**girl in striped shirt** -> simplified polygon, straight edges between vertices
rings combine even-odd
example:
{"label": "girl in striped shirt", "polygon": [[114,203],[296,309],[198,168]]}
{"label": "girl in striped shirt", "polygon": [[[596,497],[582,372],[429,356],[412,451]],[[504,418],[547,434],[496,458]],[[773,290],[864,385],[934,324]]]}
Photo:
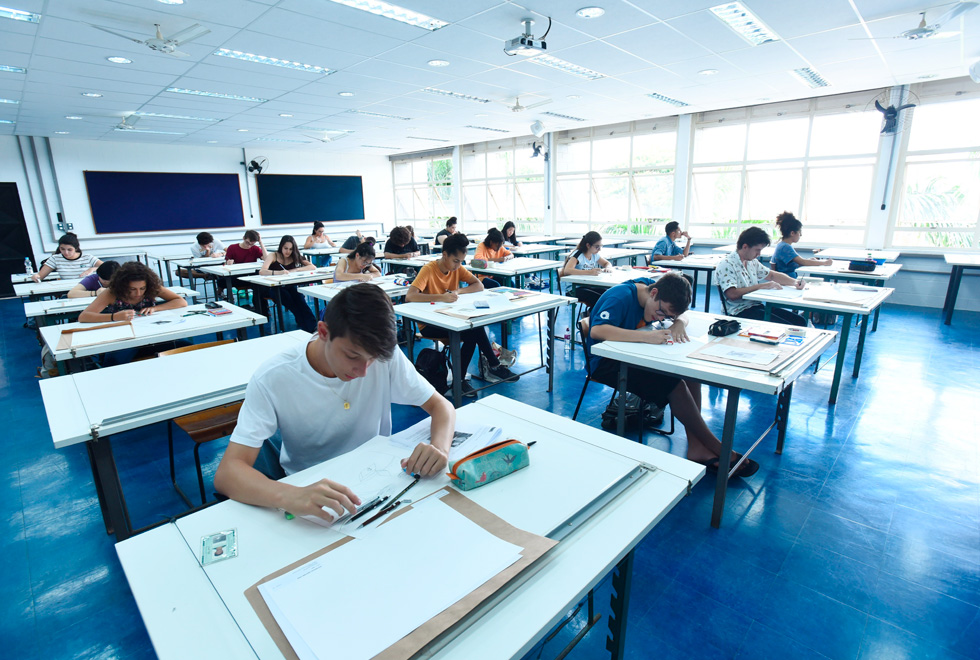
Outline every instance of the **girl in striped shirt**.
{"label": "girl in striped shirt", "polygon": [[77,279],[93,273],[97,267],[101,265],[102,261],[91,255],[83,255],[77,236],[73,233],[69,232],[58,239],[58,248],[53,256],[49,257],[41,267],[32,277],[33,281],[39,282],[52,272],[57,271],[62,279]]}

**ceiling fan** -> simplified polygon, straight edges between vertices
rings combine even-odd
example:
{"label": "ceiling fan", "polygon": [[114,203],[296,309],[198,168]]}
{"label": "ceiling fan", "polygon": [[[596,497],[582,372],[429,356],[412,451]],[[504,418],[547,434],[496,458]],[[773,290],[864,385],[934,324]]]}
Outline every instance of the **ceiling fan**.
{"label": "ceiling fan", "polygon": [[515,97],[513,105],[506,101],[500,102],[509,107],[512,112],[521,112],[525,110],[532,109],[545,105],[552,102],[552,99],[545,99],[541,101],[527,105],[521,105],[519,97]]}
{"label": "ceiling fan", "polygon": [[324,130],[322,136],[318,135],[304,134],[307,137],[326,143],[330,143],[347,136],[351,133],[351,131],[341,130]]}
{"label": "ceiling fan", "polygon": [[183,30],[177,32],[167,37],[163,36],[160,24],[154,24],[156,29],[155,36],[142,39],[138,39],[128,36],[105,27],[89,24],[94,28],[148,47],[152,50],[177,57],[189,57],[188,53],[177,50],[178,46],[201,37],[211,32],[199,24],[195,24]]}
{"label": "ceiling fan", "polygon": [[916,40],[933,37],[941,38],[954,36],[959,33],[955,31],[945,32],[941,31],[943,26],[967,12],[976,8],[980,2],[959,2],[948,11],[931,24],[927,24],[925,11],[920,13],[921,18],[918,27],[903,32],[891,38],[903,38],[909,40]]}
{"label": "ceiling fan", "polygon": [[127,130],[135,130],[135,124],[139,121],[140,117],[134,114],[131,114],[123,118],[122,122],[116,126],[116,129]]}

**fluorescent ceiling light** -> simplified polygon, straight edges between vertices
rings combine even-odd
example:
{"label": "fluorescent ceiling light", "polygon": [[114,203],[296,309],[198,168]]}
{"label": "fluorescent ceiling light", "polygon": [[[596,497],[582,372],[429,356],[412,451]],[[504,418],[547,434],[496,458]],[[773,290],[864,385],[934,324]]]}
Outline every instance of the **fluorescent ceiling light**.
{"label": "fluorescent ceiling light", "polygon": [[216,140],[207,140],[209,141],[205,141],[209,144],[215,144],[219,142]]}
{"label": "fluorescent ceiling light", "polygon": [[266,102],[267,99],[245,96],[236,95],[205,91],[170,87],[165,90],[168,92],[217,98],[245,101],[259,103]]}
{"label": "fluorescent ceiling light", "polygon": [[21,102],[18,100],[0,98],[0,104],[18,104]]}
{"label": "fluorescent ceiling light", "polygon": [[387,146],[377,145],[360,145],[361,147],[368,148],[373,148],[391,150],[396,150],[400,148],[398,147]]}
{"label": "fluorescent ceiling light", "polygon": [[169,118],[187,120],[205,121],[210,122],[216,122],[220,121],[219,119],[202,117],[188,116],[147,112],[133,112],[134,115],[142,117],[148,117]]}
{"label": "fluorescent ceiling light", "polygon": [[81,94],[82,96],[92,98],[100,98],[103,96],[101,93],[87,92],[86,92]]}
{"label": "fluorescent ceiling light", "polygon": [[740,2],[729,2],[711,8],[711,12],[724,22],[734,31],[750,43],[754,45],[760,45],[764,43],[780,40],[779,36],[772,31],[757,17]]}
{"label": "fluorescent ceiling light", "polygon": [[36,13],[28,12],[4,7],[0,7],[0,18],[5,18],[20,21],[34,23],[38,23],[40,19],[41,15]]}
{"label": "fluorescent ceiling light", "polygon": [[56,134],[63,135],[69,134],[69,131],[55,131],[54,133]]}
{"label": "fluorescent ceiling light", "polygon": [[567,115],[548,111],[549,112],[543,112],[542,114],[550,116],[557,118],[580,122],[585,121],[585,119]]}
{"label": "fluorescent ceiling light", "polygon": [[152,134],[175,135],[184,135],[187,133],[179,132],[160,131],[150,130],[132,129],[128,129],[116,127],[114,130],[131,134]]}
{"label": "fluorescent ceiling light", "polygon": [[589,6],[577,10],[576,15],[582,18],[591,19],[601,17],[606,12],[603,8],[595,6]]}
{"label": "fluorescent ceiling light", "polygon": [[0,120],[0,124],[13,124],[14,122],[10,120]]}
{"label": "fluorescent ceiling light", "polygon": [[290,118],[294,116],[291,114],[285,113],[281,113],[280,112],[279,117],[286,118]]}
{"label": "fluorescent ceiling light", "polygon": [[708,68],[710,69],[705,69],[698,71],[699,76],[700,75],[707,76],[711,76],[716,74],[720,71],[716,69],[712,69]]}
{"label": "fluorescent ceiling light", "polygon": [[69,116],[65,116],[65,119],[70,120],[81,120],[84,118],[80,116],[70,115]]}
{"label": "fluorescent ceiling light", "polygon": [[684,107],[689,105],[688,103],[657,93],[650,93],[646,95],[655,100],[663,102],[676,107]]}
{"label": "fluorescent ceiling light", "polygon": [[467,125],[464,127],[468,128],[487,131],[505,133],[510,131],[502,129],[487,127],[471,125]]}
{"label": "fluorescent ceiling light", "polygon": [[431,17],[421,13],[379,0],[332,0],[333,2],[380,16],[432,31],[447,26],[447,22]]}
{"label": "fluorescent ceiling light", "polygon": [[591,80],[601,79],[606,76],[593,70],[571,63],[550,55],[543,54],[532,58],[528,61],[538,64],[546,66],[563,71],[567,73]]}
{"label": "fluorescent ceiling light", "polygon": [[184,2],[184,0],[157,0],[159,3],[169,5],[182,5]]}
{"label": "fluorescent ceiling light", "polygon": [[240,128],[242,129],[237,129],[237,132],[247,132],[250,130],[248,129]]}
{"label": "fluorescent ceiling light", "polygon": [[348,91],[338,92],[338,96],[345,97],[352,97],[356,95],[352,92]]}
{"label": "fluorescent ceiling light", "polygon": [[0,65],[0,72],[23,73],[27,72],[26,68],[8,65]]}
{"label": "fluorescent ceiling light", "polygon": [[427,62],[428,65],[434,67],[446,67],[450,65],[450,61],[439,59],[434,59]]}
{"label": "fluorescent ceiling light", "polygon": [[582,97],[579,95],[568,95],[566,98],[569,100],[578,100]]}
{"label": "fluorescent ceiling light", "polygon": [[490,102],[490,100],[477,97],[456,92],[429,87],[421,89],[422,92],[450,97],[462,100],[467,100],[485,104]]}
{"label": "fluorescent ceiling light", "polygon": [[445,139],[431,138],[427,137],[413,136],[406,136],[406,139],[410,139],[428,141],[445,143],[451,140]]}
{"label": "fluorescent ceiling light", "polygon": [[324,75],[328,75],[334,72],[334,71],[324,67],[255,54],[241,51],[220,48],[213,53],[213,55],[251,62],[275,66]]}
{"label": "fluorescent ceiling light", "polygon": [[407,117],[371,112],[351,109],[346,111],[348,113],[358,114],[366,116],[381,118],[402,120],[407,121],[412,118]]}
{"label": "fluorescent ceiling light", "polygon": [[286,139],[268,138],[255,138],[255,141],[271,142],[286,143],[296,143],[309,144],[309,141],[301,140]]}
{"label": "fluorescent ceiling light", "polygon": [[326,134],[345,135],[352,134],[354,130],[330,129],[319,127],[313,127],[307,126],[305,127],[301,127],[301,130],[305,130],[319,132],[328,133]]}
{"label": "fluorescent ceiling light", "polygon": [[118,64],[127,64],[132,63],[132,60],[124,57],[118,56],[113,56],[105,58],[110,62]]}
{"label": "fluorescent ceiling light", "polygon": [[825,79],[817,72],[811,68],[806,67],[792,70],[790,73],[812,88],[829,87],[829,82]]}

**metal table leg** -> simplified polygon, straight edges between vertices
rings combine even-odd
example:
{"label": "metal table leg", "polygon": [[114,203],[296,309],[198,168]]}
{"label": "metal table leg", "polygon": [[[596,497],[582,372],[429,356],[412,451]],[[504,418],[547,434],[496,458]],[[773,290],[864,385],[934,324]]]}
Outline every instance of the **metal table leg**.
{"label": "metal table leg", "polygon": [[778,434],[777,439],[776,454],[782,454],[790,408],[793,386],[791,382],[779,395],[777,399],[776,416]]}
{"label": "metal table leg", "polygon": [[711,295],[711,287],[713,270],[706,270],[706,286],[705,299],[704,310],[707,314],[709,311]]}
{"label": "metal table leg", "polygon": [[627,362],[620,362],[618,396],[617,427],[617,434],[621,436],[625,435],[625,417],[627,394],[627,378],[629,366]]}
{"label": "metal table leg", "polygon": [[958,293],[960,287],[963,270],[963,266],[952,266],[950,277],[950,290],[947,294],[948,302],[945,311],[944,325],[950,325]]}
{"label": "metal table leg", "polygon": [[453,399],[454,407],[459,408],[462,403],[462,380],[466,372],[464,365],[461,365],[461,339],[459,331],[449,330],[449,337],[453,379],[452,383]]}
{"label": "metal table leg", "polygon": [[613,593],[610,598],[610,603],[612,610],[608,620],[609,632],[606,642],[606,648],[610,653],[611,660],[620,660],[625,657],[626,632],[628,616],[628,609],[631,592],[631,583],[633,568],[633,557],[634,553],[632,549],[617,565],[614,570],[612,580]]}
{"label": "metal table leg", "polygon": [[844,364],[847,342],[851,325],[853,314],[849,313],[843,313],[842,326],[839,338],[839,344],[832,386],[829,401],[830,406],[836,403],[840,384],[841,376]]}
{"label": "metal table leg", "polygon": [[88,442],[93,460],[93,479],[96,484],[97,491],[101,491],[103,499],[106,528],[108,533],[114,533],[117,542],[125,540],[133,534],[130,520],[112,451],[109,438],[96,436]]}
{"label": "metal table leg", "polygon": [[553,391],[555,358],[555,329],[557,318],[557,308],[548,310],[548,335],[546,355],[547,370],[549,377],[548,392]]}
{"label": "metal table leg", "polygon": [[726,498],[729,473],[731,466],[731,455],[733,447],[735,425],[741,389],[731,388],[728,393],[721,445],[722,445],[717,468],[716,486],[711,519],[711,527],[720,528]]}
{"label": "metal table leg", "polygon": [[859,374],[867,330],[867,316],[860,325],[858,346],[857,346],[855,360],[853,368],[852,377],[857,378]]}

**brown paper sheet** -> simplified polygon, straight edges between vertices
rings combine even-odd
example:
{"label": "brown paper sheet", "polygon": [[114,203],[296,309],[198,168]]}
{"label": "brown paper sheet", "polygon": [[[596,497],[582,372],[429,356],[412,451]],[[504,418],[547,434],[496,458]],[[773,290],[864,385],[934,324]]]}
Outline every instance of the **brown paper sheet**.
{"label": "brown paper sheet", "polygon": [[[516,528],[472,501],[456,490],[447,487],[429,496],[438,496],[445,491],[442,501],[498,538],[522,547],[522,558],[502,571],[478,588],[376,656],[371,660],[403,660],[414,657],[431,642],[461,621],[464,617],[521,573],[556,545],[556,541]],[[353,540],[352,536],[346,537],[263,578],[243,592],[246,598],[283,655],[288,660],[299,660],[268,608],[258,589],[260,585],[278,577]],[[411,510],[410,506],[402,510],[393,512],[384,523]]]}
{"label": "brown paper sheet", "polygon": [[73,336],[78,333],[94,330],[98,330],[125,325],[132,326],[131,321],[122,321],[105,324],[101,324],[88,327],[79,327],[62,331],[57,345],[55,350],[67,350],[71,348]]}
{"label": "brown paper sheet", "polygon": [[[795,353],[809,342],[805,342],[802,346],[790,345],[779,345],[757,342],[752,342],[744,338],[728,337],[723,337],[710,342],[690,353],[689,357],[697,359],[762,371],[770,373],[774,371],[792,357]],[[717,343],[728,345],[743,349],[761,351],[774,349],[778,351],[778,356],[768,363],[764,365],[739,361],[732,359],[701,353],[706,347],[715,345]]]}

